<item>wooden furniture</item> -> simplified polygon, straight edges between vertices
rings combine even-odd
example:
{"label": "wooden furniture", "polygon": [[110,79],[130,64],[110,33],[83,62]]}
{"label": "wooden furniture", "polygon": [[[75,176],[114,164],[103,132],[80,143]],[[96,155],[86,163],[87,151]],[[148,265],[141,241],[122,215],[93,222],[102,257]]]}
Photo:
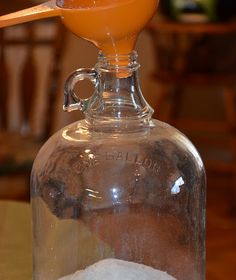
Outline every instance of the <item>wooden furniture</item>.
{"label": "wooden furniture", "polygon": [[[55,112],[54,107],[57,96],[60,80],[61,66],[64,49],[66,44],[66,33],[64,28],[60,22],[56,19],[52,19],[24,24],[3,29],[0,29],[0,198],[6,198],[27,199],[29,192],[29,185],[16,189],[6,187],[6,181],[14,175],[26,177],[29,183],[29,175],[33,161],[38,151],[42,144],[50,135],[54,121]],[[7,0],[5,12],[9,12],[9,4]],[[22,6],[24,1],[15,1],[21,2]],[[6,176],[7,179],[2,179]]]}
{"label": "wooden furniture", "polygon": [[[156,107],[156,118],[164,118],[160,111],[167,99],[171,104],[170,108],[165,116],[164,120],[183,130],[195,143],[203,156],[204,161],[209,170],[226,172],[234,175],[236,185],[236,106],[235,102],[236,88],[236,57],[235,53],[236,43],[236,23],[214,24],[185,24],[156,19],[147,27],[153,44],[156,61],[156,67],[152,76],[160,88],[160,93],[157,98]],[[225,112],[225,120],[211,120],[205,117],[192,119],[181,116],[181,105],[183,101],[183,92],[188,88],[197,88],[199,97],[203,94],[207,94],[210,88],[221,90],[223,100],[222,105]],[[209,97],[208,112],[208,116],[215,110]],[[198,106],[198,111],[201,111],[201,102]],[[209,89],[203,93],[202,92],[204,87]]]}
{"label": "wooden furniture", "polygon": [[32,280],[32,240],[31,217],[31,212],[30,205],[27,203],[8,201],[0,201],[0,246],[0,261],[1,265],[0,274],[0,279],[9,280],[17,279],[20,280]]}

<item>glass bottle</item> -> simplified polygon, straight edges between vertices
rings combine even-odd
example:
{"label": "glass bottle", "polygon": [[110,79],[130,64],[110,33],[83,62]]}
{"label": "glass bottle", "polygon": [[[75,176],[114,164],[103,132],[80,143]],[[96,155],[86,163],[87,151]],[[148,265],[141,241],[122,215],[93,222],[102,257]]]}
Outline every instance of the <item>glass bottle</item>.
{"label": "glass bottle", "polygon": [[[99,60],[94,69],[78,69],[68,78],[65,88],[65,110],[70,111],[78,109],[84,111],[85,119],[74,123],[64,128],[51,137],[39,152],[34,164],[31,177],[34,239],[34,263],[33,280],[99,279],[103,280],[122,279],[142,279],[156,279],[201,280],[205,279],[204,267],[205,257],[204,245],[205,233],[205,172],[201,158],[191,142],[180,132],[167,124],[151,118],[153,111],[144,99],[139,85],[137,56],[135,52],[129,55],[109,56],[99,55]],[[84,100],[80,99],[75,91],[76,83],[87,78],[95,85],[95,91],[91,98]],[[150,277],[149,272],[156,276]],[[96,277],[91,276],[92,271]]]}

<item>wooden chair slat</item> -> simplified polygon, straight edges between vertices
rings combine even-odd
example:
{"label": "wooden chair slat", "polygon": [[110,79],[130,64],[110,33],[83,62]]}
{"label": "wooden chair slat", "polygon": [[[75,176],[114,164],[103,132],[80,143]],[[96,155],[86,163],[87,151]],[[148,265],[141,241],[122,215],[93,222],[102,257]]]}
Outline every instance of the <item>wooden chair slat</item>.
{"label": "wooden chair slat", "polygon": [[22,112],[23,122],[23,132],[25,133],[30,131],[30,122],[31,110],[33,107],[33,103],[34,97],[36,93],[36,69],[34,61],[34,57],[33,53],[34,49],[34,38],[33,27],[32,25],[28,25],[28,37],[29,43],[27,46],[27,54],[26,59],[23,66],[22,71],[21,81],[20,96]]}
{"label": "wooden chair slat", "polygon": [[5,58],[4,43],[4,31],[0,29],[0,129],[5,130],[7,129],[7,105],[8,87],[8,76],[6,62]]}

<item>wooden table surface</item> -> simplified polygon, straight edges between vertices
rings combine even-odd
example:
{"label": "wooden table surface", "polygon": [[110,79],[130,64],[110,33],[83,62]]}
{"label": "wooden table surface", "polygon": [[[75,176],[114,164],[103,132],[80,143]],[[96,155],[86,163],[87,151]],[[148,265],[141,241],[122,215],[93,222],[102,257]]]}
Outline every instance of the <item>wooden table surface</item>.
{"label": "wooden table surface", "polygon": [[26,203],[5,201],[0,201],[0,280],[32,280],[32,273],[31,266],[32,268],[31,241],[31,216],[30,205]]}

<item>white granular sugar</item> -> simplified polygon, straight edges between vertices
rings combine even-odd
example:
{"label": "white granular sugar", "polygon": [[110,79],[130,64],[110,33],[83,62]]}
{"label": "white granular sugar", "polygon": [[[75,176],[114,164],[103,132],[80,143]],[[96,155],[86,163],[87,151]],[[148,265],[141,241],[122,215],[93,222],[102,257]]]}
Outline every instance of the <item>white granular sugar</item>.
{"label": "white granular sugar", "polygon": [[58,280],[177,280],[177,279],[169,275],[165,272],[163,272],[148,266],[132,262],[129,262],[116,259],[105,259],[94,264],[88,267],[84,270],[79,271],[72,275],[66,276]]}

